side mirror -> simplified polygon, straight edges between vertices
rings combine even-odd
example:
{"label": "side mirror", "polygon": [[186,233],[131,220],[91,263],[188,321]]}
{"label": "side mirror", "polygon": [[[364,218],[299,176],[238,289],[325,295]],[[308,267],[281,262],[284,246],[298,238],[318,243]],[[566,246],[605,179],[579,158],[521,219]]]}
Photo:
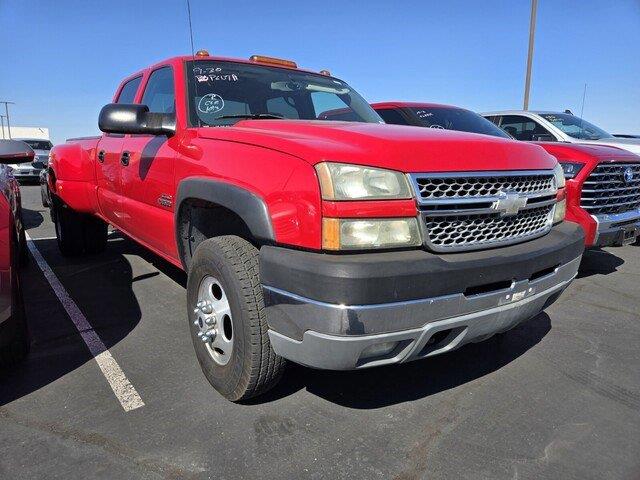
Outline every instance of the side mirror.
{"label": "side mirror", "polygon": [[546,142],[553,142],[557,141],[555,137],[553,135],[549,134],[534,134],[532,139],[533,141]]}
{"label": "side mirror", "polygon": [[0,163],[5,164],[16,164],[32,162],[35,156],[35,152],[29,145],[24,142],[16,140],[0,140]]}
{"label": "side mirror", "polygon": [[146,105],[132,104],[115,104],[111,103],[103,107],[99,115],[98,125],[100,130],[105,133],[124,134],[139,134],[162,135],[171,136],[175,134],[176,126],[175,114],[163,113],[151,113]]}

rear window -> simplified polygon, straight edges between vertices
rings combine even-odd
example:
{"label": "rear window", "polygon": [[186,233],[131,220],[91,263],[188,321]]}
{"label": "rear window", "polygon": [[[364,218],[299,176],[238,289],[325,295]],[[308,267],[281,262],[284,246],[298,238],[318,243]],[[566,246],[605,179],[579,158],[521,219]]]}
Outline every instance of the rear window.
{"label": "rear window", "polygon": [[33,149],[36,150],[50,150],[53,146],[51,142],[47,140],[22,140],[26,143]]}
{"label": "rear window", "polygon": [[478,114],[471,111],[459,108],[441,107],[412,107],[411,109],[422,126],[431,128],[453,130],[489,135],[504,138],[511,138],[505,132],[488,120]]}

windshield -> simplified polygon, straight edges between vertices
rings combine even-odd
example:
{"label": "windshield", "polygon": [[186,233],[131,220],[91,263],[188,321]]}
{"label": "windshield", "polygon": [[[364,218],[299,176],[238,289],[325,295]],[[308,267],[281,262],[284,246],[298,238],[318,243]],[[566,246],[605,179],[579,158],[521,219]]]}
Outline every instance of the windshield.
{"label": "windshield", "polygon": [[244,118],[280,118],[298,120],[337,120],[376,123],[384,122],[362,97],[344,82],[330,77],[281,68],[221,61],[192,61],[187,63],[189,113],[191,125],[198,126],[221,126],[230,125]]}
{"label": "windshield", "polygon": [[551,123],[565,134],[577,139],[598,140],[604,138],[614,138],[611,134],[576,116],[570,114],[560,113],[554,113],[552,114],[540,114],[540,116]]}
{"label": "windshield", "polygon": [[445,107],[412,107],[411,109],[418,119],[421,125],[426,127],[461,131],[495,136],[505,138],[511,138],[509,135],[490,121],[475,113],[464,109]]}
{"label": "windshield", "polygon": [[43,140],[22,140],[26,143],[33,149],[36,150],[51,150],[53,144],[49,141]]}

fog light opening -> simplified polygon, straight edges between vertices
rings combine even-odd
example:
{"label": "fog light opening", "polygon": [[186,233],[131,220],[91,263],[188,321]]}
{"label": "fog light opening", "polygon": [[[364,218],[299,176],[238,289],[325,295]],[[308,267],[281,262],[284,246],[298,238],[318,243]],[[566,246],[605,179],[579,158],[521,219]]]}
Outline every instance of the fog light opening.
{"label": "fog light opening", "polygon": [[387,342],[370,345],[370,346],[363,350],[360,356],[360,360],[369,360],[376,357],[381,357],[389,354],[394,351],[399,342],[395,341]]}

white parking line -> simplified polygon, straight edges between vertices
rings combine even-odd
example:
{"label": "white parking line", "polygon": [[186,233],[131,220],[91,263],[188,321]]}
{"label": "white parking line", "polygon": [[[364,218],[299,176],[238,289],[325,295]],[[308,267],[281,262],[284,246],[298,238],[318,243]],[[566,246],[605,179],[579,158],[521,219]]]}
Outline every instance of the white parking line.
{"label": "white parking line", "polygon": [[144,406],[144,403],[139,395],[107,348],[77,305],[71,298],[57,277],[36,247],[33,239],[26,233],[27,245],[36,262],[87,346],[123,408],[127,412]]}

